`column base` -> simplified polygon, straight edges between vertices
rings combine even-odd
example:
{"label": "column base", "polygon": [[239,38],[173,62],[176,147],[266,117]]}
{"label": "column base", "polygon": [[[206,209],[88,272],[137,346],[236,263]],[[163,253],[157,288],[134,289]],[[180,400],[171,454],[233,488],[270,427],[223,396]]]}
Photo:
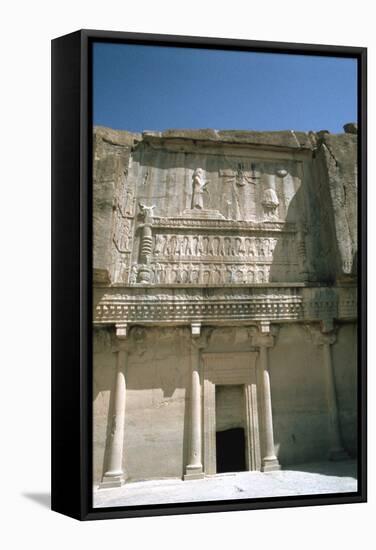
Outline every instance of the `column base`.
{"label": "column base", "polygon": [[262,459],[262,463],[261,470],[262,472],[266,472],[277,471],[281,469],[281,467],[277,458],[278,457],[273,457],[269,458],[266,458]]}
{"label": "column base", "polygon": [[123,472],[121,473],[111,474],[109,473],[104,475],[101,482],[99,486],[100,489],[109,488],[115,488],[123,486],[125,483],[125,479],[126,479],[124,474]]}
{"label": "column base", "polygon": [[192,480],[203,479],[205,476],[202,466],[196,466],[188,465],[186,468],[186,473],[183,477],[184,481],[187,480]]}
{"label": "column base", "polygon": [[346,450],[342,448],[337,448],[339,449],[334,449],[330,451],[329,458],[330,461],[339,461],[348,460],[351,458],[350,457]]}

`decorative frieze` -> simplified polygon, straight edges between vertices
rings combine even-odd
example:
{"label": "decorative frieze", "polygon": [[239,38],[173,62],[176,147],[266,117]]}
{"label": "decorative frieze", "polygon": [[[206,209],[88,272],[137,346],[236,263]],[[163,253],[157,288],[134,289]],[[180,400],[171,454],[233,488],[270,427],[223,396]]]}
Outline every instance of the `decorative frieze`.
{"label": "decorative frieze", "polygon": [[[166,288],[157,290],[150,288],[135,288],[125,293],[106,293],[96,300],[94,311],[94,323],[99,324],[110,324],[122,322],[143,323],[173,322],[177,323],[235,321],[243,322],[252,321],[297,321],[320,322],[328,326],[336,319],[342,319],[338,309],[334,310],[333,306],[342,290],[303,288],[298,287],[282,288],[245,288],[237,287],[224,289],[208,288]],[[326,292],[330,295],[334,292],[331,300],[323,301]],[[351,289],[347,289],[349,301]],[[354,296],[356,290],[352,289]],[[349,319],[345,315],[344,320]],[[322,291],[317,295],[318,290]]]}
{"label": "decorative frieze", "polygon": [[219,298],[195,300],[186,300],[182,301],[171,296],[169,300],[148,301],[144,299],[125,299],[121,300],[103,299],[95,308],[95,322],[102,324],[124,321],[133,322],[146,322],[169,321],[184,322],[197,319],[205,321],[216,320],[255,320],[270,319],[279,320],[283,319],[290,320],[303,319],[302,297],[294,296],[257,296],[241,298],[227,303]]}
{"label": "decorative frieze", "polygon": [[153,227],[173,228],[171,229],[188,227],[197,229],[208,230],[227,230],[254,231],[258,232],[267,231],[287,233],[296,232],[296,226],[294,223],[275,221],[254,222],[252,221],[238,220],[202,219],[175,217],[167,217],[155,216],[153,219]]}
{"label": "decorative frieze", "polygon": [[348,288],[341,288],[339,292],[338,305],[338,314],[339,318],[346,319],[357,319],[357,289],[355,286]]}
{"label": "decorative frieze", "polygon": [[306,299],[304,304],[305,316],[308,318],[315,320],[323,320],[337,318],[338,314],[338,297],[339,293],[338,290],[327,287],[325,288],[314,288],[306,291]]}
{"label": "decorative frieze", "polygon": [[221,236],[208,234],[204,235],[190,235],[168,234],[164,233],[155,235],[153,257],[157,259],[167,258],[172,259],[176,258],[181,259],[193,260],[198,258],[203,259],[222,259],[246,258],[247,260],[262,259],[260,258],[272,260],[274,251],[278,243],[284,250],[285,254],[294,254],[294,239],[291,237],[278,238],[270,237]]}
{"label": "decorative frieze", "polygon": [[[220,263],[194,263],[186,262],[182,263],[156,262],[157,263],[143,264],[132,266],[132,270],[131,284],[139,283],[144,284],[157,284],[212,285],[241,284],[260,284],[269,282],[272,268],[271,263],[255,263],[251,265],[240,263],[230,263],[226,262]],[[294,265],[289,265],[289,279],[294,281],[293,271]],[[272,267],[275,268],[283,269],[284,264]],[[133,275],[137,273],[136,279]]]}
{"label": "decorative frieze", "polygon": [[205,235],[158,233],[152,238],[150,223],[142,226],[142,232],[140,256],[141,264],[132,266],[130,284],[142,283],[155,284],[209,284],[214,285],[268,283],[274,275],[274,280],[283,273],[287,280],[299,280],[299,265],[296,253],[296,242],[291,234],[283,237],[224,235],[203,234]]}

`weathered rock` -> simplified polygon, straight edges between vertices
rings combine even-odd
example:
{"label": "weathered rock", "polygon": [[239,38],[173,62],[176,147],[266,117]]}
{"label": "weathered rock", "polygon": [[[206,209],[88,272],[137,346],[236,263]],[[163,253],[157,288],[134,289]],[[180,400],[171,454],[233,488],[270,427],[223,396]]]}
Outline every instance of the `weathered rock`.
{"label": "weathered rock", "polygon": [[177,139],[194,140],[209,141],[221,143],[230,143],[254,145],[255,146],[259,145],[275,147],[312,149],[312,145],[307,133],[303,132],[295,132],[291,130],[266,132],[241,130],[224,130],[220,131],[211,129],[186,129],[169,129],[162,132],[145,131],[142,135],[144,140],[152,140],[153,138],[164,139]]}
{"label": "weathered rock", "polygon": [[357,123],[348,123],[343,126],[345,133],[356,134],[358,133],[358,127]]}
{"label": "weathered rock", "polygon": [[357,136],[350,133],[345,134],[326,134],[319,143],[316,159],[318,166],[316,173],[316,181],[320,189],[321,207],[325,214],[325,222],[322,227],[328,232],[325,240],[329,241],[333,263],[332,269],[335,276],[341,278],[354,276],[357,271],[357,189]]}

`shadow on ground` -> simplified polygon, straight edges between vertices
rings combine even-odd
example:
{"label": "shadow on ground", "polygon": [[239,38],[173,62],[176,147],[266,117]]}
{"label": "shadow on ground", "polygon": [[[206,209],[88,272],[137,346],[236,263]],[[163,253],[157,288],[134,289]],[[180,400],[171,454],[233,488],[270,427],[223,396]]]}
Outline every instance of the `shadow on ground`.
{"label": "shadow on ground", "polygon": [[296,465],[288,465],[283,468],[285,470],[299,472],[320,474],[325,476],[348,477],[357,479],[357,460],[345,460],[343,461],[321,462],[300,464]]}
{"label": "shadow on ground", "polygon": [[29,499],[35,502],[41,506],[50,509],[51,505],[51,497],[50,493],[23,493],[22,496]]}

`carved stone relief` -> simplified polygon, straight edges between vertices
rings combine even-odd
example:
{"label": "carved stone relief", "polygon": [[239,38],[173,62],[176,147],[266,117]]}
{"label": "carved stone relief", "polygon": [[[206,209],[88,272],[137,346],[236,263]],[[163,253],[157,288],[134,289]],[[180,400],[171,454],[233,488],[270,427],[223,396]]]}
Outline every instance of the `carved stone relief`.
{"label": "carved stone relief", "polygon": [[279,202],[278,197],[276,192],[273,188],[269,188],[264,191],[263,196],[262,203],[264,210],[264,218],[268,220],[278,220],[278,210]]}
{"label": "carved stone relief", "polygon": [[272,260],[273,253],[278,243],[283,243],[287,253],[293,254],[294,241],[293,237],[275,238],[277,237],[232,236],[212,235],[208,234],[204,235],[187,235],[169,234],[155,234],[153,256],[156,259],[168,258],[169,259],[180,259],[184,258],[190,260],[195,259],[222,260],[223,258],[236,259],[246,258],[250,260],[259,258]]}
{"label": "carved stone relief", "polygon": [[[210,157],[204,153],[183,155],[165,150],[157,154],[146,144],[144,149],[132,154],[125,172],[122,185],[116,197],[113,238],[113,282],[133,285],[142,284],[204,284],[263,284],[275,281],[299,281],[308,279],[309,270],[304,264],[305,251],[302,239],[297,239],[295,226],[281,218],[286,211],[284,185],[290,189],[292,178],[299,178],[298,162],[292,160],[278,161],[232,156],[225,152]],[[183,228],[198,229],[194,233]],[[136,214],[136,203],[140,209]]]}
{"label": "carved stone relief", "polygon": [[[298,280],[299,276],[298,261],[294,235],[286,234],[282,236],[248,236],[211,234],[197,235],[182,233],[156,233],[152,240],[150,227],[143,224],[143,231],[140,256],[142,261],[138,267],[132,266],[132,275],[138,271],[138,278],[133,276],[129,283],[170,284],[238,284],[269,283],[271,271],[279,272],[288,271],[288,276]],[[275,269],[273,263],[278,264]]]}
{"label": "carved stone relief", "polygon": [[[113,255],[113,279],[115,282],[128,281],[131,257],[133,246],[134,220],[134,202],[135,204],[134,190],[129,187],[124,188],[124,184],[119,187],[115,200],[113,222],[113,242],[114,246]],[[126,172],[125,177],[124,181],[126,181]]]}

